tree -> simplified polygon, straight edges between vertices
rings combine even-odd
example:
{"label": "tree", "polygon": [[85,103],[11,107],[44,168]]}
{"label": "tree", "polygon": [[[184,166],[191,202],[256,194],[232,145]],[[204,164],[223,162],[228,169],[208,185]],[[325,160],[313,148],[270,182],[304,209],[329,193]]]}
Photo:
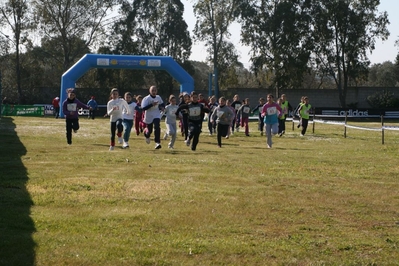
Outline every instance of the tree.
{"label": "tree", "polygon": [[[187,62],[191,52],[191,47],[192,43],[187,24],[183,19],[184,7],[180,0],[160,0],[156,1],[150,0],[136,0],[131,4],[127,1],[123,1],[119,12],[120,16],[113,26],[113,31],[115,34],[110,42],[110,49],[116,53],[121,54],[134,54],[164,56],[171,56],[180,64],[184,66]],[[150,72],[146,72],[146,77],[150,77],[151,80],[156,80],[161,90],[166,89],[172,91],[173,87],[177,85],[173,82],[173,78],[164,71],[154,71]],[[143,74],[139,77],[143,78]]]}
{"label": "tree", "polygon": [[228,47],[233,46],[227,40],[230,36],[229,29],[228,31],[229,26],[239,18],[240,12],[243,4],[243,0],[198,0],[194,5],[194,13],[197,19],[194,31],[197,41],[204,42],[209,54],[209,59],[213,64],[214,72],[216,81],[215,82],[215,88],[216,96],[218,96],[219,83],[218,78],[218,73],[222,72],[220,68],[225,60],[234,60],[236,58],[236,54],[229,54],[234,57],[227,59],[227,53],[221,54],[224,51],[228,50]]}
{"label": "tree", "polygon": [[263,0],[254,2],[247,6],[243,14],[242,42],[252,47],[252,54],[251,59],[255,73],[262,73],[261,69],[266,69],[270,72],[274,73],[271,86],[276,88],[276,96],[282,88],[298,88],[302,86],[303,76],[309,69],[308,64],[312,46],[312,40],[310,37],[310,2],[301,0],[283,1],[285,0]]}
{"label": "tree", "polygon": [[113,6],[116,0],[87,0],[83,1],[77,0],[33,0],[34,12],[39,33],[42,37],[42,41],[54,44],[61,49],[53,50],[47,50],[46,52],[52,55],[55,60],[61,60],[64,72],[71,67],[73,63],[87,52],[102,29],[102,23],[108,12]]}
{"label": "tree", "polygon": [[362,74],[369,64],[367,56],[367,52],[373,50],[377,38],[382,38],[384,41],[389,35],[387,28],[388,21],[387,12],[377,13],[380,0],[312,0],[313,36],[315,43],[315,61],[318,67],[327,71],[334,80],[338,90],[341,107],[346,107],[346,96],[348,85],[354,80]]}
{"label": "tree", "polygon": [[387,61],[380,64],[375,64],[371,66],[369,70],[368,83],[369,86],[388,87],[393,87],[396,85],[397,81],[395,75],[395,66],[392,62],[388,61]]}
{"label": "tree", "polygon": [[26,0],[10,0],[4,3],[4,5],[0,6],[0,19],[6,26],[12,34],[11,38],[5,33],[1,32],[4,37],[6,37],[7,41],[10,41],[15,49],[15,70],[16,84],[18,95],[18,103],[21,104],[24,100],[21,84],[21,73],[20,50],[20,45],[29,42],[27,29],[31,29],[32,25],[29,14],[30,15],[28,5],[30,1]]}
{"label": "tree", "polygon": [[396,83],[395,85],[399,85],[399,53],[396,57],[394,65],[394,72]]}

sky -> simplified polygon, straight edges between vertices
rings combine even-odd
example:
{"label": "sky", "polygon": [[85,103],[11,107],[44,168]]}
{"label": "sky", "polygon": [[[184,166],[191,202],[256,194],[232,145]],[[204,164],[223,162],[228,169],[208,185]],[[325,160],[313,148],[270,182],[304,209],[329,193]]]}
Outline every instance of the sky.
{"label": "sky", "polygon": [[[379,12],[387,11],[390,23],[387,27],[390,33],[389,38],[385,41],[377,40],[375,50],[368,56],[372,64],[382,63],[386,61],[394,62],[396,57],[399,52],[399,47],[395,46],[395,41],[399,39],[399,0],[380,0]],[[249,68],[251,64],[249,60],[250,56],[248,54],[251,48],[240,45],[240,27],[238,24],[234,24],[230,29],[232,36],[230,40],[235,46],[240,56],[240,60],[246,68]],[[192,34],[196,22],[193,11],[193,0],[182,0],[182,2],[185,6],[184,18],[188,26],[188,30]],[[205,62],[207,54],[206,50],[203,44],[199,43],[194,43],[192,47],[192,53],[190,57],[190,60]]]}

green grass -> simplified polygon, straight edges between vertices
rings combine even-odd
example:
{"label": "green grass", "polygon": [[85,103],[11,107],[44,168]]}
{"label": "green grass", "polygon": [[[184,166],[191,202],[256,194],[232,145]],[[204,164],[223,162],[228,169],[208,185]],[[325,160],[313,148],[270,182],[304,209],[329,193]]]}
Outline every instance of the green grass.
{"label": "green grass", "polygon": [[[246,138],[242,131],[223,141],[223,148],[217,148],[215,136],[208,136],[207,131],[202,134],[196,153],[190,150],[179,135],[174,150],[168,150],[166,140],[161,150],[154,150],[154,142],[147,146],[143,136],[131,135],[130,149],[124,150],[119,147],[109,153],[109,123],[108,119],[80,120],[81,129],[73,137],[73,145],[66,146],[65,123],[62,119],[46,118],[1,117],[0,125],[0,265],[398,265],[399,257],[399,158],[398,153],[399,131],[385,131],[385,144],[381,145],[381,132],[347,129],[347,138],[343,138],[344,126],[317,124],[313,135],[311,124],[305,137],[300,137],[298,128],[293,131],[287,122],[287,133],[281,138],[275,137],[272,149],[266,149],[266,139],[257,133],[255,121],[251,123],[251,136]],[[379,128],[380,123],[357,124]]]}

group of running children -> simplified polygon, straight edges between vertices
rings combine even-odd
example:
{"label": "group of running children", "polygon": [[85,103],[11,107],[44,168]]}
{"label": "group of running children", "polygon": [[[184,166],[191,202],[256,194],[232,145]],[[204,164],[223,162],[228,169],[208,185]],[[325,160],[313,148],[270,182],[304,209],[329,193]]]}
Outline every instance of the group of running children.
{"label": "group of running children", "polygon": [[[211,96],[208,101],[204,99],[203,95],[193,92],[191,94],[183,93],[178,98],[171,94],[166,105],[157,93],[157,86],[151,86],[148,95],[143,98],[140,94],[134,98],[130,92],[126,92],[123,98],[119,96],[119,91],[116,87],[111,90],[110,99],[107,105],[107,114],[110,118],[111,137],[109,151],[115,150],[116,136],[119,144],[122,144],[122,148],[128,148],[131,131],[134,127],[137,136],[142,132],[148,145],[151,141],[151,136],[154,132],[155,149],[161,149],[161,118],[165,115],[166,132],[163,137],[164,141],[170,137],[168,145],[169,150],[174,148],[178,130],[177,125],[178,123],[186,145],[191,146],[191,150],[196,151],[205,115],[208,115],[207,124],[210,136],[216,133],[218,147],[222,148],[222,138],[228,139],[234,131],[238,132],[241,126],[245,130],[245,135],[249,137],[249,116],[258,111],[258,128],[262,136],[264,131],[267,137],[267,147],[272,148],[272,135],[282,136],[285,132],[285,122],[290,111],[299,116],[300,120],[298,127],[302,127],[301,136],[305,135],[307,129],[311,107],[308,97],[304,96],[294,111],[284,93],[275,103],[273,94],[268,94],[266,99],[260,98],[259,103],[255,108],[251,109],[248,97],[244,101],[240,101],[239,96],[235,95],[232,102],[224,97],[220,97],[217,104],[215,96]],[[76,133],[79,128],[78,113],[79,108],[89,109],[93,108],[76,99],[76,91],[73,87],[67,90],[68,98],[63,102],[62,106],[66,121],[66,134],[68,146],[72,144],[72,131]]]}

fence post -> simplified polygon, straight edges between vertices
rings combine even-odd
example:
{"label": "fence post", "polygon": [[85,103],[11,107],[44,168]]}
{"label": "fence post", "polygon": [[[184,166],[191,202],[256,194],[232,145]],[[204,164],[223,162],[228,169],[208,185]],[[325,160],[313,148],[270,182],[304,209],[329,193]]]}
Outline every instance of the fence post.
{"label": "fence post", "polygon": [[345,116],[344,131],[344,136],[346,139],[346,129],[347,121],[348,111],[345,111]]}
{"label": "fence post", "polygon": [[312,132],[314,135],[315,131],[315,109],[313,112],[313,123]]}
{"label": "fence post", "polygon": [[382,136],[382,144],[384,144],[384,122],[383,115],[381,115],[381,122]]}

